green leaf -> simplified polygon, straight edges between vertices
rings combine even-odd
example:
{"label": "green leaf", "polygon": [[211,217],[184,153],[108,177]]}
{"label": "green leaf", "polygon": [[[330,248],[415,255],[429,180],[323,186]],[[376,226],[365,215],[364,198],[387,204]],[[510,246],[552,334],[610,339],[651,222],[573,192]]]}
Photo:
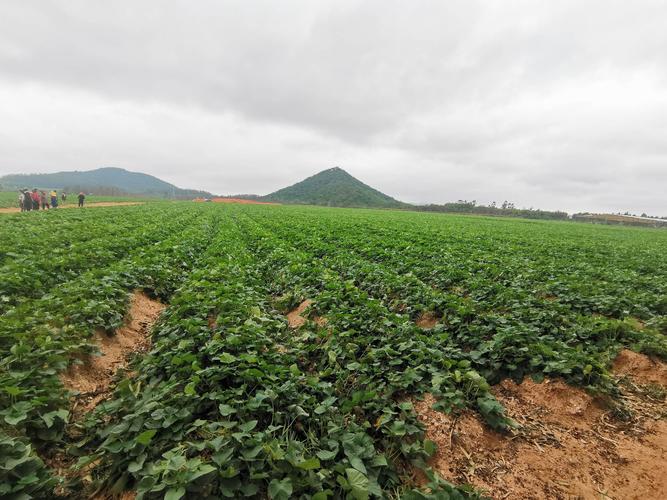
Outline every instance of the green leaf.
{"label": "green leaf", "polygon": [[249,497],[256,497],[258,492],[259,492],[259,487],[256,483],[252,482],[251,483],[247,483],[243,485],[240,489],[244,496]]}
{"label": "green leaf", "polygon": [[198,478],[205,475],[215,471],[217,470],[216,468],[209,464],[203,464],[199,466],[199,467],[195,472],[190,475],[188,479],[189,481],[193,481]]}
{"label": "green leaf", "polygon": [[247,459],[252,459],[256,458],[260,451],[262,451],[263,447],[261,444],[256,446],[244,449],[242,452],[243,457]]}
{"label": "green leaf", "polygon": [[217,465],[222,466],[227,463],[230,458],[234,452],[234,448],[228,448],[212,455],[212,459]]}
{"label": "green leaf", "polygon": [[237,360],[237,358],[231,354],[227,353],[222,353],[217,359],[222,363],[223,363],[227,364],[232,363]]}
{"label": "green leaf", "polygon": [[219,411],[222,416],[228,416],[234,413],[236,413],[236,411],[232,406],[225,404],[220,404],[219,407]]}
{"label": "green leaf", "polygon": [[135,438],[135,441],[140,444],[146,446],[149,444],[157,432],[157,431],[158,430],[153,429],[145,431]]}
{"label": "green leaf", "polygon": [[41,415],[42,420],[43,420],[48,428],[52,427],[56,418],[60,419],[64,422],[67,422],[69,416],[69,412],[64,409],[54,411]]}
{"label": "green leaf", "polygon": [[371,465],[375,467],[380,467],[384,466],[384,467],[388,466],[388,464],[386,458],[384,454],[377,454],[371,461]]}
{"label": "green leaf", "polygon": [[359,471],[353,468],[345,468],[348,483],[351,489],[352,496],[357,500],[368,500],[369,496],[369,482],[367,477]]}
{"label": "green leaf", "polygon": [[405,422],[401,420],[396,420],[392,422],[392,423],[389,427],[389,431],[392,435],[397,436],[404,436],[407,432],[406,425],[405,427]]}
{"label": "green leaf", "polygon": [[22,391],[19,387],[15,386],[6,386],[2,388],[11,396],[18,396]]}
{"label": "green leaf", "polygon": [[288,499],[292,495],[293,489],[291,479],[288,477],[280,481],[274,479],[269,483],[268,492],[270,498],[277,500],[284,500]]}
{"label": "green leaf", "polygon": [[294,376],[300,376],[302,373],[299,369],[296,363],[289,366],[290,373]]}
{"label": "green leaf", "polygon": [[184,496],[185,494],[185,488],[181,486],[182,487],[171,488],[165,493],[164,500],[178,500]]}
{"label": "green leaf", "polygon": [[244,432],[248,432],[254,429],[256,426],[258,422],[257,420],[251,420],[239,425],[239,429]]}
{"label": "green leaf", "polygon": [[320,463],[319,459],[315,457],[311,457],[311,458],[303,461],[297,464],[297,468],[298,467],[304,470],[308,470],[319,469],[320,467]]}
{"label": "green leaf", "polygon": [[316,453],[316,454],[319,459],[324,460],[331,460],[335,458],[338,452],[334,451],[325,450],[321,450]]}
{"label": "green leaf", "polygon": [[367,473],[366,467],[361,459],[355,456],[348,456],[351,465],[357,470],[365,474]]}
{"label": "green leaf", "polygon": [[133,473],[137,472],[142,469],[146,458],[146,454],[142,453],[136,458],[128,464],[128,472]]}
{"label": "green leaf", "polygon": [[4,419],[9,425],[16,425],[28,417],[28,413],[32,408],[32,404],[26,401],[22,401],[15,404],[8,410],[6,412]]}
{"label": "green leaf", "polygon": [[47,427],[47,428],[51,428],[54,422],[55,412],[50,412],[45,414],[41,415],[42,420],[44,421]]}
{"label": "green leaf", "polygon": [[426,439],[428,440],[424,440],[424,448],[426,452],[429,456],[433,456],[437,450],[437,446],[433,441]]}

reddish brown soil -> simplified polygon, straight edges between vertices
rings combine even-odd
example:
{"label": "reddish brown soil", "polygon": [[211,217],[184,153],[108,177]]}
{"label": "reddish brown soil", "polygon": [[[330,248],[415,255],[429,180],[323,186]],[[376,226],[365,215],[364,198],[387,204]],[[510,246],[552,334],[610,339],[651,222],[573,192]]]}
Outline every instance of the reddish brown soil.
{"label": "reddish brown soil", "polygon": [[288,324],[290,328],[298,328],[302,326],[306,322],[306,318],[302,316],[302,313],[312,304],[312,300],[306,299],[296,308],[288,313],[287,316]]}
{"label": "reddish brown soil", "polygon": [[[125,206],[145,204],[142,202],[92,202],[85,204],[84,208],[100,207],[119,206]],[[0,208],[0,214],[13,213],[21,212],[18,207],[10,207],[8,208]],[[78,206],[73,204],[67,205],[60,205],[56,210],[78,208]]]}
{"label": "reddish brown soil", "polygon": [[150,328],[164,309],[164,305],[150,298],[142,292],[135,292],[131,298],[128,316],[128,322],[113,335],[109,335],[99,331],[95,333],[95,342],[101,351],[101,356],[89,356],[82,360],[82,364],[71,365],[68,370],[61,374],[61,380],[66,388],[71,391],[76,391],[80,394],[75,399],[73,410],[74,416],[90,411],[109,395],[109,389],[112,381],[118,369],[125,367],[127,359],[131,353],[146,350],[150,344],[149,335]]}
{"label": "reddish brown soil", "polygon": [[416,322],[417,326],[423,329],[429,329],[433,328],[437,324],[438,320],[437,316],[431,312],[425,312],[420,315]]}
{"label": "reddish brown soil", "polygon": [[622,350],[617,357],[613,365],[613,370],[615,374],[628,376],[640,384],[658,384],[667,387],[667,366],[666,364],[629,350]]}
{"label": "reddish brown soil", "polygon": [[[621,399],[636,412],[631,422],[622,422],[610,416],[604,406],[582,390],[553,379],[540,384],[526,379],[521,385],[506,380],[494,388],[495,395],[507,410],[508,414],[520,424],[521,428],[508,434],[500,434],[489,429],[474,412],[467,411],[455,417],[432,410],[433,398],[428,394],[424,400],[415,402],[417,413],[427,429],[427,438],[437,443],[438,450],[430,463],[443,477],[456,483],[469,483],[485,491],[493,498],[511,498],[532,499],[555,498],[614,499],[667,498],[667,406],[664,401],[648,398],[641,393],[622,394]],[[638,361],[642,356],[633,353],[630,357],[626,354],[616,363],[626,366],[625,357],[632,358],[641,365],[649,360]]]}

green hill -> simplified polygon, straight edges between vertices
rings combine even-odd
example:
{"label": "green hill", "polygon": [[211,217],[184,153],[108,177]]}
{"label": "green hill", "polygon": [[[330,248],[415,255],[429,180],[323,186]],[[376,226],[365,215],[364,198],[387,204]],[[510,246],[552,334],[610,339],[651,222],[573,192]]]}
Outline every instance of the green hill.
{"label": "green hill", "polygon": [[262,198],[263,200],[283,203],[320,205],[342,207],[400,208],[407,205],[365,184],[352,176],[343,169],[336,167],[321,172],[291,186],[281,189]]}
{"label": "green hill", "polygon": [[108,167],[87,171],[79,171],[61,172],[46,174],[17,174],[0,177],[0,184],[8,188],[32,187],[65,190],[71,192],[83,190],[99,194],[118,195],[122,194],[139,195],[147,195],[159,197],[188,198],[199,196],[210,197],[210,193],[194,190],[182,189],[151,175],[135,172],[131,172],[121,168]]}

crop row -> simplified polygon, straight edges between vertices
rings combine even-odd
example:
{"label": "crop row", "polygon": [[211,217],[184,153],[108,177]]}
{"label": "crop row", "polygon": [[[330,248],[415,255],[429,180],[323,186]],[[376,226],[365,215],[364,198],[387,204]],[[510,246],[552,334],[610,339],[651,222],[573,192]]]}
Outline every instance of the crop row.
{"label": "crop row", "polygon": [[[9,251],[9,245],[0,250],[0,273],[3,277],[0,287],[0,314],[22,302],[49,294],[61,284],[74,279],[82,273],[92,269],[99,269],[141,248],[149,247],[166,238],[180,228],[190,226],[196,215],[190,212],[177,213],[167,220],[157,217],[155,222],[147,224],[145,220],[161,213],[159,206],[146,207],[134,207],[99,211],[85,216],[85,231],[69,230],[81,226],[84,216],[73,211],[57,214],[58,220],[56,231],[52,220],[56,214],[44,217],[45,223],[38,226],[31,226],[31,232],[21,231],[23,245],[18,252]],[[3,232],[9,232],[13,229],[12,224]],[[141,215],[133,218],[132,213]]]}
{"label": "crop row", "polygon": [[[69,400],[58,376],[77,355],[96,351],[96,347],[90,344],[91,335],[97,329],[112,332],[123,323],[129,292],[135,288],[144,288],[162,299],[168,298],[194,265],[224,216],[218,212],[192,213],[182,218],[177,209],[165,209],[160,212],[149,212],[158,219],[152,221],[155,229],[152,243],[131,248],[132,253],[114,262],[105,262],[97,268],[92,260],[82,272],[38,298],[23,301],[6,309],[0,318],[0,348],[3,353],[0,369],[0,445],[7,460],[0,467],[8,470],[9,478],[4,485],[19,481],[11,487],[21,493],[36,488],[41,491],[54,483],[43,470],[43,465],[31,450],[51,450],[61,442],[69,416]],[[98,220],[92,216],[89,224],[81,224],[69,230],[68,237],[76,238],[76,231],[84,232]],[[188,223],[188,228],[175,232],[184,223]],[[151,232],[144,218],[145,231]],[[132,218],[135,214],[128,212],[125,216]],[[57,227],[58,219],[51,222]],[[160,226],[167,232],[159,232]]]}
{"label": "crop row", "polygon": [[[376,211],[280,207],[173,204],[134,208],[126,213],[133,221],[118,220],[130,233],[120,261],[105,257],[104,224],[87,213],[65,230],[68,239],[90,227],[88,245],[102,253],[98,265],[74,258],[64,266],[73,271],[63,281],[52,275],[53,293],[12,301],[0,320],[0,347],[10,355],[0,371],[0,414],[6,424],[0,444],[35,468],[35,480],[24,486],[14,477],[16,491],[43,492],[53,484],[26,445],[50,443],[78,458],[78,468],[87,471],[94,484],[67,483],[70,496],[100,488],[114,494],[130,488],[142,498],[267,496],[273,498],[476,497],[474,490],[449,484],[433,474],[425,462],[436,449],[425,437],[410,401],[428,392],[436,397],[436,408],[449,413],[472,407],[494,428],[503,431],[514,425],[489,390],[491,385],[505,378],[557,376],[614,398],[615,386],[607,367],[621,346],[666,357],[667,260],[664,254],[665,234],[654,231]],[[89,336],[96,327],[111,331],[122,323],[129,290],[142,287],[170,304],[153,331],[151,352],[136,360],[130,377],[118,380],[113,398],[100,405],[82,424],[84,438],[64,433],[68,403],[56,376],[76,354],[90,351]],[[300,304],[304,323],[290,328],[285,317]],[[31,257],[47,275],[59,268]],[[418,490],[415,474],[423,472],[427,489]],[[23,260],[4,254],[7,266]],[[418,324],[426,317],[435,320],[425,328]],[[0,249],[13,254],[11,244]]]}
{"label": "crop row", "polygon": [[[394,238],[376,237],[370,227],[346,231],[331,231],[324,218],[312,218],[290,227],[267,218],[260,219],[264,225],[292,241],[301,249],[308,249],[331,268],[395,310],[409,314],[415,319],[423,312],[435,314],[441,319],[439,328],[445,331],[468,353],[467,358],[490,381],[494,383],[508,376],[520,379],[525,375],[560,375],[577,384],[594,386],[598,389],[610,388],[605,366],[622,345],[653,354],[667,355],[667,345],[658,330],[666,324],[659,305],[664,298],[664,280],[654,279],[642,291],[642,283],[638,280],[634,299],[635,312],[648,321],[648,327],[627,312],[625,318],[619,319],[583,312],[558,296],[546,296],[534,293],[542,285],[546,266],[551,276],[573,279],[565,272],[556,273],[552,257],[546,265],[540,259],[539,247],[532,254],[534,258],[530,270],[520,266],[526,259],[526,249],[516,248],[502,268],[508,282],[500,285],[496,269],[486,261],[486,268],[482,269],[473,251],[456,255],[439,244],[439,254],[447,251],[447,263],[428,254],[435,245],[420,244],[420,258],[411,259],[409,248],[401,254],[387,251],[387,246],[410,247],[409,241],[402,240],[404,231],[399,231]],[[455,284],[449,282],[441,289],[444,279],[453,275],[452,268],[464,270]],[[664,272],[657,261],[651,272],[658,274]],[[293,228],[309,226],[307,235]],[[578,276],[590,284],[592,278]],[[628,300],[625,293],[617,301]]]}
{"label": "crop row", "polygon": [[[301,265],[303,257],[293,248],[284,248],[279,240],[255,233],[247,221],[238,221],[239,227],[224,227],[203,266],[173,298],[168,313],[156,331],[154,350],[137,365],[138,376],[119,391],[117,400],[101,407],[96,419],[90,420],[91,440],[81,448],[95,450],[80,463],[99,463],[97,470],[115,492],[127,487],[136,488],[141,496],[179,495],[214,497],[254,496],[264,491],[274,498],[305,495],[321,498],[346,492],[358,499],[404,489],[407,464],[421,464],[433,444],[424,443],[409,400],[397,401],[396,396],[417,388],[420,380],[433,379],[433,391],[451,391],[450,399],[476,398],[491,413],[496,410],[483,382],[464,364],[450,373],[457,363],[430,342],[414,341],[418,329],[409,322],[393,325],[381,305],[324,270]],[[280,302],[274,295],[284,280],[289,284],[325,279],[321,293],[326,295],[334,310],[326,329],[295,336],[287,328]],[[450,485],[441,482],[433,487],[454,497],[461,495]],[[388,347],[386,338],[369,333],[392,335],[395,347]],[[351,331],[351,322],[357,322],[358,335]],[[100,430],[100,422],[112,421]]]}

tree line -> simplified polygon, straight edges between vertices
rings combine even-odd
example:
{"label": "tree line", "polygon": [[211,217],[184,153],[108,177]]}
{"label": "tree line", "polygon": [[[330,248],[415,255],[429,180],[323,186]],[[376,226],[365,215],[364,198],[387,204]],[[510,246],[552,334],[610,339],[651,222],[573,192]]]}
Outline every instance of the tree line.
{"label": "tree line", "polygon": [[433,204],[423,205],[415,207],[419,211],[487,215],[519,217],[533,219],[568,220],[568,213],[561,211],[551,211],[529,208],[516,208],[513,202],[505,201],[498,206],[495,201],[488,205],[477,204],[476,200],[458,200],[457,202],[453,202],[442,204]]}

